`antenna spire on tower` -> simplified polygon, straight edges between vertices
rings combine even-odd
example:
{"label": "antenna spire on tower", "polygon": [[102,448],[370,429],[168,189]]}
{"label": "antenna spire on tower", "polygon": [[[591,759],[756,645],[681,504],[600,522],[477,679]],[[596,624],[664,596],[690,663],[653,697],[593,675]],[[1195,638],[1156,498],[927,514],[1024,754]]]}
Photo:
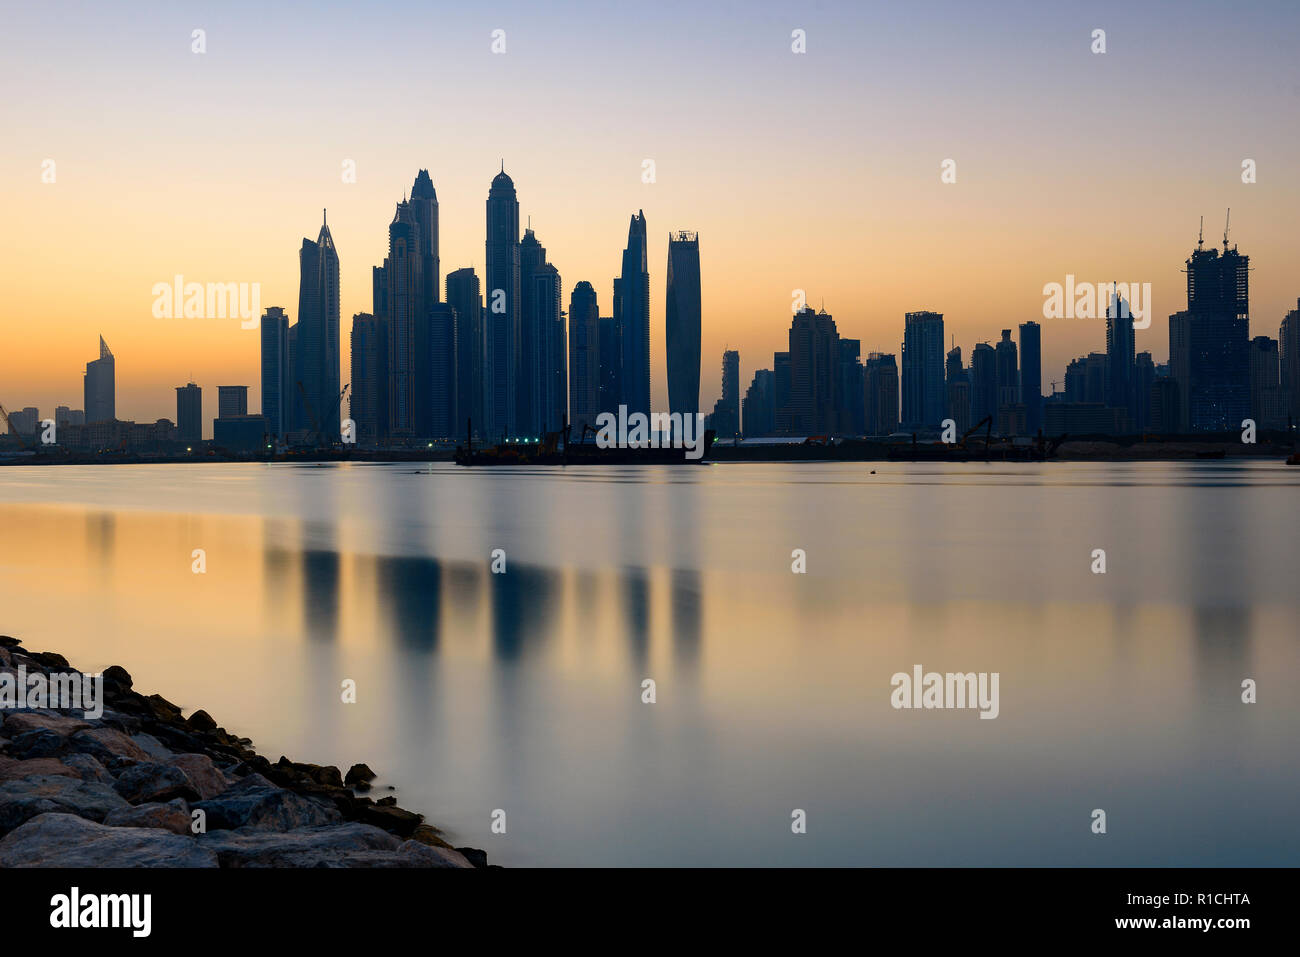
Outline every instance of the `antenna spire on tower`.
{"label": "antenna spire on tower", "polygon": [[1225,221],[1224,239],[1223,241],[1225,253],[1227,251],[1230,220],[1230,208],[1227,209],[1227,217]]}
{"label": "antenna spire on tower", "polygon": [[1198,250],[1203,246],[1203,223],[1204,219],[1203,214],[1200,218],[1200,229],[1198,237]]}

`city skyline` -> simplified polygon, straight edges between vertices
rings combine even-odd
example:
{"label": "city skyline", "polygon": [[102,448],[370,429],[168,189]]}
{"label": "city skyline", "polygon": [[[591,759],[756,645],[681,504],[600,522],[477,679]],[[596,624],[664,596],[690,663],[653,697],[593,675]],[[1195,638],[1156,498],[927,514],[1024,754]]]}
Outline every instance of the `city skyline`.
{"label": "city skyline", "polygon": [[[454,42],[443,63],[419,63],[420,77],[435,91],[454,75],[456,95],[432,93],[441,129],[415,132],[395,148],[384,147],[397,106],[375,106],[381,80],[361,64],[332,79],[353,122],[345,129],[329,122],[321,105],[305,111],[276,108],[299,94],[314,27],[277,11],[252,31],[240,6],[208,24],[208,53],[192,55],[181,17],[117,39],[114,63],[146,49],[164,52],[171,79],[108,128],[85,111],[131,78],[115,73],[96,91],[86,71],[104,56],[79,35],[64,45],[20,42],[44,31],[50,12],[18,11],[10,34],[17,42],[0,75],[13,84],[34,55],[67,81],[8,104],[14,146],[0,160],[17,234],[0,238],[5,308],[42,321],[17,325],[0,366],[5,403],[75,404],[66,372],[85,364],[85,342],[102,332],[122,357],[118,415],[141,421],[168,413],[168,392],[184,380],[256,382],[255,334],[218,320],[157,320],[148,311],[150,285],[179,273],[197,281],[260,281],[264,301],[294,310],[298,271],[290,250],[326,206],[341,255],[341,316],[370,311],[370,265],[381,262],[388,238],[372,226],[421,166],[429,168],[440,194],[442,272],[472,266],[482,278],[482,181],[504,158],[562,276],[590,279],[604,305],[628,211],[646,210],[653,303],[661,295],[668,228],[691,227],[709,239],[703,280],[702,409],[720,393],[716,357],[729,345],[746,357],[778,350],[784,334],[754,317],[785,315],[793,288],[804,288],[870,351],[898,352],[897,316],[922,308],[944,312],[948,330],[966,343],[1040,316],[1042,285],[1071,273],[1099,280],[1120,274],[1152,282],[1158,319],[1177,310],[1183,278],[1178,269],[1202,212],[1214,232],[1229,205],[1258,269],[1252,320],[1270,333],[1295,303],[1286,270],[1294,248],[1286,226],[1300,211],[1300,193],[1283,171],[1295,148],[1296,69],[1279,46],[1277,18],[1177,10],[1183,33],[1174,47],[1160,39],[1174,6],[1142,11],[1099,5],[1093,22],[1027,7],[1014,24],[949,5],[923,26],[903,10],[889,13],[891,44],[884,44],[870,19],[849,9],[798,16],[775,8],[744,24],[707,10],[687,36],[653,24],[629,37],[619,16],[542,18],[506,7],[499,24],[453,10],[439,25]],[[595,70],[634,51],[678,66],[654,95],[629,79],[602,90],[576,87],[561,55],[579,46]],[[547,93],[560,83],[555,128],[540,136],[534,122],[493,123],[491,104],[523,83]],[[362,64],[405,46],[411,11],[379,12],[349,39],[348,58]],[[1063,321],[1044,327],[1043,388],[1095,339],[1089,322]],[[573,158],[574,137],[617,96],[643,114]],[[662,307],[651,310],[652,405],[667,407]],[[1098,132],[1118,116],[1143,117],[1123,150]],[[70,259],[94,263],[87,284],[60,283],[54,270]],[[1017,86],[1018,71],[1047,63],[1050,95]],[[1233,61],[1238,78],[1229,85],[1192,65],[1198,60]],[[168,117],[168,151],[107,147],[155,141],[160,117]],[[53,111],[84,120],[52,135],[38,118]],[[1162,335],[1137,334],[1137,349],[1167,359]],[[87,8],[85,30],[121,31],[102,11]],[[1101,57],[1087,49],[1092,27],[1108,29],[1110,49]],[[1249,117],[1226,107],[1243,84],[1253,90]],[[808,32],[808,54],[792,54],[789,37],[796,25]],[[114,243],[98,242],[86,219],[112,224]],[[249,167],[250,137],[277,144]],[[490,53],[490,30],[507,30],[508,53]],[[949,156],[957,162],[957,182],[941,184],[940,165]],[[56,183],[39,181],[45,156],[59,164]],[[1241,162],[1259,163],[1258,183],[1241,183]],[[254,87],[268,99],[265,111],[247,107]],[[655,161],[655,183],[641,182],[645,158]],[[342,164],[356,163],[356,183],[341,181]],[[1201,116],[1219,117],[1208,145]]]}

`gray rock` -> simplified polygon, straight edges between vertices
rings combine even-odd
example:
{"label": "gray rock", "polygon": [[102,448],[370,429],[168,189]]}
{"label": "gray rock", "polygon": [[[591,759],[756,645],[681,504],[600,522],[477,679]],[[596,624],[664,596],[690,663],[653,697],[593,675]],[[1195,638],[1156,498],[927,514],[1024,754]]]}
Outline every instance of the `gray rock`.
{"label": "gray rock", "polygon": [[114,758],[124,757],[139,761],[148,761],[149,757],[137,744],[119,730],[102,727],[78,732],[69,739],[69,746],[72,750],[91,755],[108,767]]}
{"label": "gray rock", "polygon": [[183,835],[190,836],[192,819],[188,805],[182,798],[165,803],[149,803],[112,812],[105,818],[104,825],[112,827],[156,828]]}
{"label": "gray rock", "polygon": [[24,711],[11,712],[4,720],[5,733],[12,738],[26,731],[47,729],[66,737],[79,731],[92,728],[88,722],[76,718],[55,714],[50,714],[43,711]]}
{"label": "gray rock", "polygon": [[222,867],[237,868],[280,867],[352,867],[365,860],[365,854],[379,854],[394,858],[402,842],[381,829],[358,823],[348,823],[338,826],[310,827],[278,832],[272,832],[243,828],[238,830],[212,831],[199,837],[200,845],[215,852]]}
{"label": "gray rock", "polygon": [[144,762],[123,769],[117,776],[113,789],[132,804],[165,802],[177,797],[189,800],[198,800],[199,794],[182,769],[168,764]]}
{"label": "gray rock", "polygon": [[65,737],[52,730],[41,727],[15,735],[11,740],[9,752],[13,756],[24,759],[51,757],[60,753],[65,748]]}
{"label": "gray rock", "polygon": [[196,839],[154,828],[110,827],[64,813],[43,813],[27,822],[0,840],[0,867],[216,867],[218,863],[215,853],[200,846]]}
{"label": "gray rock", "polygon": [[84,781],[64,776],[40,775],[0,783],[0,833],[8,832],[34,817],[49,812],[68,813],[100,822],[111,812],[128,806],[127,802],[112,788],[102,783]]}
{"label": "gray rock", "polygon": [[174,753],[155,737],[149,734],[142,732],[130,735],[132,741],[154,761],[166,763]]}
{"label": "gray rock", "polygon": [[194,807],[204,810],[209,830],[253,827],[260,830],[287,831],[297,828],[331,824],[341,820],[341,814],[336,810],[278,787],[259,774],[250,774],[229,788],[217,798],[194,803]]}
{"label": "gray rock", "polygon": [[36,775],[57,775],[69,777],[82,777],[58,759],[46,757],[21,760],[0,756],[0,781],[16,780]]}
{"label": "gray rock", "polygon": [[205,800],[217,797],[228,789],[231,783],[207,755],[200,754],[178,754],[171,757],[167,762],[183,771],[200,798]]}
{"label": "gray rock", "polygon": [[60,763],[73,772],[83,780],[100,782],[112,786],[115,780],[113,776],[94,758],[87,754],[74,753],[64,755],[59,759]]}

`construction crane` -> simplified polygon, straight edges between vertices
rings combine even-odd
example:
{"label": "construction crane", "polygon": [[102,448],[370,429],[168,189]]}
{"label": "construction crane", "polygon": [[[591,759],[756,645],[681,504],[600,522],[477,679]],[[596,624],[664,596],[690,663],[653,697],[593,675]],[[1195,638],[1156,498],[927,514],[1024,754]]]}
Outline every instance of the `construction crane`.
{"label": "construction crane", "polygon": [[[317,443],[324,438],[323,434],[320,430],[320,422],[303,386],[299,379],[296,384],[306,411],[312,420],[312,426],[308,436],[309,444]],[[333,405],[336,415],[343,399],[350,387],[350,383],[344,385]],[[332,438],[329,444],[333,444]]]}
{"label": "construction crane", "polygon": [[3,405],[0,405],[0,416],[6,424],[9,434],[15,436],[23,449],[25,450],[31,447],[26,437],[13,425],[8,411],[4,409]]}

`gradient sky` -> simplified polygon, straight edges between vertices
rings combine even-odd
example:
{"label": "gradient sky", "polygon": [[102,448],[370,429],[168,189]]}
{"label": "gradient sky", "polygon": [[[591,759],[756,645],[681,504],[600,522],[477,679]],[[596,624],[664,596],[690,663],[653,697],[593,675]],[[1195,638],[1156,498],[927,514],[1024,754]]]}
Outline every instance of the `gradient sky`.
{"label": "gradient sky", "polygon": [[[250,384],[250,407],[259,406],[258,336],[230,319],[153,319],[151,286],[160,281],[260,282],[263,306],[281,304],[297,320],[297,250],[327,209],[341,264],[344,382],[351,315],[371,309],[370,270],[386,253],[388,221],[419,167],[429,168],[440,200],[442,270],[483,266],[486,191],[501,159],[566,290],[590,280],[606,315],[631,212],[645,209],[651,241],[653,404],[666,407],[663,318],[667,232],[699,230],[703,289],[702,404],[709,409],[718,393],[722,349],[740,349],[742,390],[786,343],[794,288],[834,315],[841,335],[862,339],[863,351],[899,352],[905,310],[940,310],[963,352],[1030,318],[1043,322],[1044,392],[1073,356],[1104,349],[1104,321],[1042,319],[1043,285],[1066,277],[1152,283],[1156,320],[1136,346],[1168,358],[1167,315],[1185,306],[1183,267],[1203,213],[1209,242],[1221,242],[1225,209],[1232,207],[1232,240],[1252,258],[1252,334],[1272,334],[1298,297],[1300,6],[1295,3],[1183,3],[747,3],[349,4],[171,3],[6,5],[0,37],[0,400],[7,408],[82,406],[82,374],[102,332],[117,356],[118,418],[175,418],[175,387],[192,378],[204,388],[204,419],[215,416],[217,384]],[[940,162],[957,160],[957,184],[940,183]],[[490,53],[491,30],[506,30],[507,54]],[[1242,159],[1258,162],[1258,183],[1241,183]],[[790,52],[792,29],[807,31],[807,54]],[[207,53],[191,53],[192,29],[207,30]],[[1093,29],[1106,30],[1108,53],[1090,53]],[[57,183],[41,183],[42,160],[56,160]],[[644,158],[656,161],[657,183],[641,183]],[[356,160],[357,183],[341,182],[345,159]]]}

